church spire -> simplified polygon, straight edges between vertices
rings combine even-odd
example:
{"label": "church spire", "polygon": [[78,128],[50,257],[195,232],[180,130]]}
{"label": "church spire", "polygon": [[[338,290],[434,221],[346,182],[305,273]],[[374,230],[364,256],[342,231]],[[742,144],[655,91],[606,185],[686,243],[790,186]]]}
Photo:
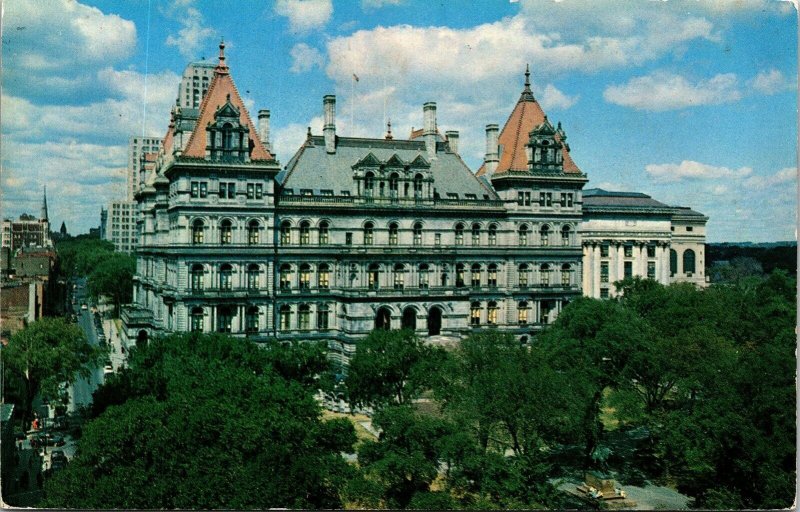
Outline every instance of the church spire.
{"label": "church spire", "polygon": [[523,91],[521,96],[520,101],[535,101],[530,85],[530,73],[529,66],[530,65],[526,64],[525,78],[525,82]]}
{"label": "church spire", "polygon": [[224,39],[221,39],[219,46],[219,63],[215,69],[215,73],[220,74],[228,74],[229,70],[228,66],[225,62],[225,57],[224,52],[225,46]]}
{"label": "church spire", "polygon": [[48,210],[47,206],[46,189],[46,185],[44,186],[43,195],[43,199],[40,216],[40,220],[43,221],[48,221]]}

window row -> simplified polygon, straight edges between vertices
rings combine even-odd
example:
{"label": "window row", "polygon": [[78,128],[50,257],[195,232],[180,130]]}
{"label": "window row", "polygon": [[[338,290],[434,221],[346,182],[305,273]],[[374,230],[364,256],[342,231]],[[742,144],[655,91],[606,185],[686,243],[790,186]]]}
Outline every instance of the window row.
{"label": "window row", "polygon": [[421,173],[416,174],[411,182],[405,180],[401,180],[399,173],[392,173],[387,180],[377,179],[374,173],[370,171],[365,174],[364,179],[364,192],[367,197],[386,197],[399,198],[401,189],[400,182],[402,181],[402,197],[410,197],[413,189],[413,197],[418,198],[422,197],[423,193],[423,187],[424,177]]}
{"label": "window row", "polygon": [[[236,182],[219,182],[218,187],[216,191],[211,191],[211,193],[217,195],[221,199],[235,199],[236,195]],[[209,194],[208,181],[190,181],[190,196],[193,198],[206,198]],[[247,199],[262,199],[264,196],[264,187],[263,183],[246,183],[246,193]]]}
{"label": "window row", "polygon": [[[205,222],[201,219],[195,219],[191,226],[191,243],[197,245],[206,243],[206,238],[205,233],[207,228]],[[217,243],[221,244],[229,244],[233,243],[233,222],[228,219],[223,219],[219,224]],[[260,243],[260,234],[262,227],[260,222],[256,220],[250,220],[246,227],[246,241],[248,245],[255,245]]]}
{"label": "window row", "polygon": [[538,198],[535,199],[535,193],[530,191],[517,191],[517,204],[520,206],[530,206],[536,202],[541,207],[552,207],[555,199],[555,203],[565,208],[573,207],[574,203],[574,193],[570,192],[562,192],[558,193],[548,192],[538,192]]}
{"label": "window row", "polygon": [[[551,301],[541,301],[532,303],[526,300],[523,300],[516,303],[516,315],[515,322],[510,318],[507,324],[516,323],[519,326],[525,326],[534,323],[549,323],[551,319],[551,311],[556,311],[556,305]],[[469,322],[472,327],[477,327],[484,325],[494,326],[499,324],[500,320],[500,307],[496,301],[487,301],[485,308],[480,301],[474,301],[470,303],[470,311]]]}
{"label": "window row", "polygon": [[[622,244],[623,253],[623,257],[628,258],[633,257],[634,249],[634,244]],[[646,254],[648,258],[655,258],[657,253],[657,249],[655,245],[649,244],[645,246],[646,248]],[[610,244],[600,244],[600,257],[609,257],[610,253]]]}

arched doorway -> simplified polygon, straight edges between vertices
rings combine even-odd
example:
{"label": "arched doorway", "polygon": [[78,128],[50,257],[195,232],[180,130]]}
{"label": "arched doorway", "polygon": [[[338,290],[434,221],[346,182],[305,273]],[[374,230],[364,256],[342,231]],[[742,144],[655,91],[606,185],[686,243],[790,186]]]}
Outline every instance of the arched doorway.
{"label": "arched doorway", "polygon": [[441,331],[442,317],[442,311],[439,307],[435,306],[429,309],[427,323],[428,335],[432,336],[435,335],[439,335]]}
{"label": "arched doorway", "polygon": [[138,332],[136,342],[136,346],[138,347],[142,347],[146,346],[148,339],[148,334],[146,330],[143,329]]}
{"label": "arched doorway", "polygon": [[417,322],[417,314],[416,310],[412,307],[407,307],[403,312],[401,327],[404,329],[408,329],[415,330]]}
{"label": "arched doorway", "polygon": [[391,327],[391,311],[386,307],[382,307],[377,310],[375,321],[375,329],[389,330]]}

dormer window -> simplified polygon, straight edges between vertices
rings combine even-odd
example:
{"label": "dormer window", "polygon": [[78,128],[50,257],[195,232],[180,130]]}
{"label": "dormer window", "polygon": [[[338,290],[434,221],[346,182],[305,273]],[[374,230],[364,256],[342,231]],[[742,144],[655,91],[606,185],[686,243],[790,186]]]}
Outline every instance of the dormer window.
{"label": "dormer window", "polygon": [[250,151],[249,128],[240,122],[240,111],[230,101],[230,96],[228,96],[226,103],[218,109],[214,116],[215,121],[206,127],[207,133],[206,155],[210,160],[225,161],[237,161],[242,162],[249,161]]}

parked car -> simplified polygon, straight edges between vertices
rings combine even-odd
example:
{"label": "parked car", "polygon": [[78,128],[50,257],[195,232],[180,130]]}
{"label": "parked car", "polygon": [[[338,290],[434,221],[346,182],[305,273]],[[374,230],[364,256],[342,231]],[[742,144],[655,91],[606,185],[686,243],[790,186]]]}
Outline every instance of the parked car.
{"label": "parked car", "polygon": [[112,364],[110,363],[112,362],[107,362],[104,368],[104,375],[106,375],[114,373],[114,369]]}
{"label": "parked car", "polygon": [[32,448],[38,448],[46,446],[61,446],[65,445],[65,441],[63,436],[55,434],[49,433],[40,433],[35,435],[31,438],[30,443]]}
{"label": "parked car", "polygon": [[84,302],[81,306],[82,311],[83,310],[87,310],[88,308],[87,304],[85,303]]}
{"label": "parked car", "polygon": [[54,463],[58,461],[65,463],[68,461],[68,460],[63,450],[53,450],[51,454],[51,462]]}

